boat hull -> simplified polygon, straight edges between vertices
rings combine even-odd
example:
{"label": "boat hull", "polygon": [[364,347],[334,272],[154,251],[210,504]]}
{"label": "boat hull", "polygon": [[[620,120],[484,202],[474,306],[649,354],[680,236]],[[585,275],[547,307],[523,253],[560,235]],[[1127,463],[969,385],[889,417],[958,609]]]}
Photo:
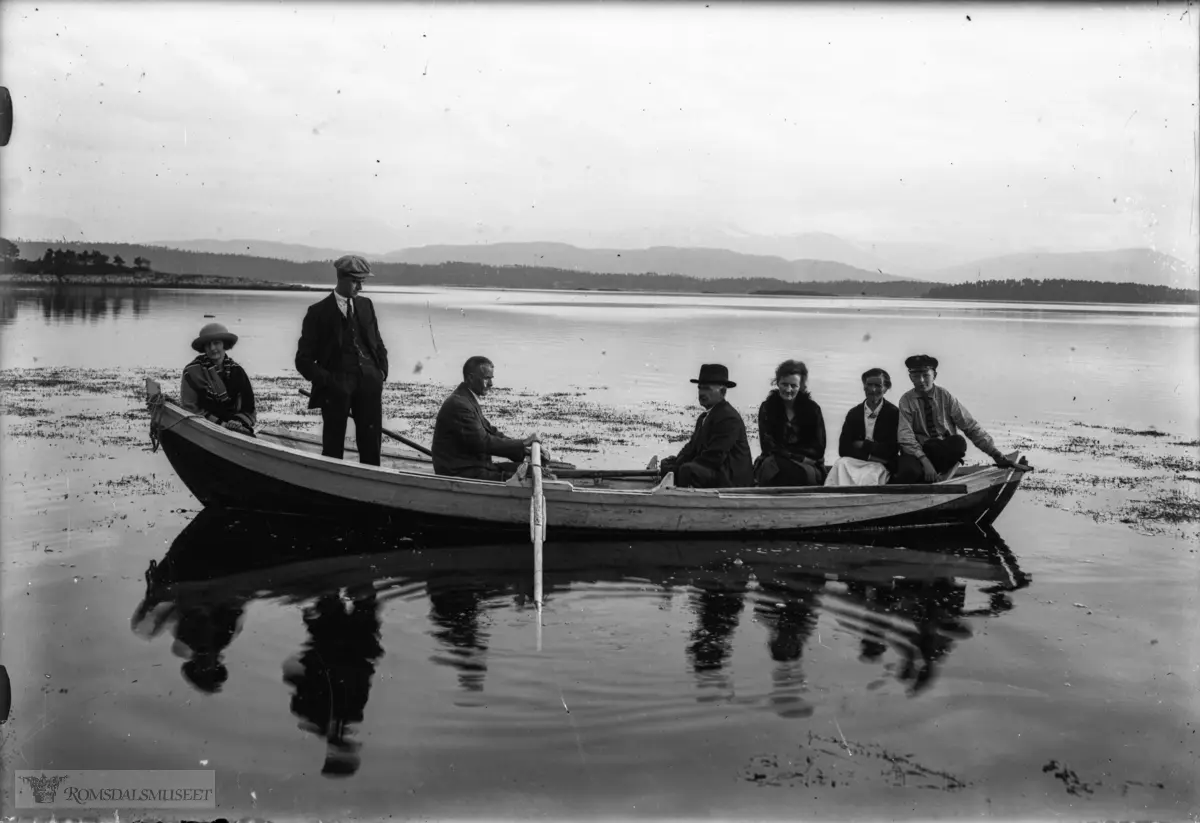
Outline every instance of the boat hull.
{"label": "boat hull", "polygon": [[[416,532],[432,529],[470,529],[529,538],[530,485],[435,476],[428,471],[408,471],[328,458],[272,442],[240,436],[166,403],[156,412],[158,441],[179,477],[204,506],[336,518],[383,520]],[[637,489],[590,488],[565,481],[544,481],[548,536],[626,535],[661,535],[796,534],[959,525],[990,525],[1015,493],[1022,473],[988,468],[954,480],[953,495],[931,487],[928,493],[825,493],[815,488],[802,493],[780,493],[776,490],[698,490],[664,487]]]}

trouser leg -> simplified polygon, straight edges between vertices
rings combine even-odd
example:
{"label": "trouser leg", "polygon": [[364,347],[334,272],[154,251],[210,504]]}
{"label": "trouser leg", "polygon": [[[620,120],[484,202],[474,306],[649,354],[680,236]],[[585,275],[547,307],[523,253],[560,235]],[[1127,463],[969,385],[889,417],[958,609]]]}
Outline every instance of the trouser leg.
{"label": "trouser leg", "polygon": [[675,485],[681,487],[706,488],[716,487],[718,482],[718,474],[710,468],[696,462],[687,462],[675,468]]}
{"label": "trouser leg", "polygon": [[372,369],[359,376],[352,398],[351,409],[356,425],[356,442],[361,463],[378,466],[381,462],[382,412],[382,381],[380,375]]}
{"label": "trouser leg", "polygon": [[955,435],[942,440],[928,441],[923,447],[927,456],[939,474],[948,470],[962,461],[966,453],[966,439],[960,435]]}
{"label": "trouser leg", "polygon": [[343,391],[334,390],[328,393],[321,410],[323,424],[322,433],[322,452],[324,456],[340,459],[344,458],[344,445],[347,423],[350,407],[350,396]]}
{"label": "trouser leg", "polygon": [[506,465],[512,464],[498,464],[494,463],[486,467],[473,467],[456,472],[454,476],[475,479],[489,480],[503,482],[507,480],[512,474],[515,468],[511,471],[506,471]]}
{"label": "trouser leg", "polygon": [[[959,434],[940,440],[928,440],[922,446],[926,456],[938,474],[942,474],[963,460],[966,452],[966,439]],[[890,482],[897,484],[925,482],[923,465],[919,459],[904,452],[899,458],[896,471]]]}
{"label": "trouser leg", "polygon": [[924,471],[921,461],[911,455],[904,453],[899,457],[895,474],[891,478],[891,484],[909,484],[925,482],[924,477]]}

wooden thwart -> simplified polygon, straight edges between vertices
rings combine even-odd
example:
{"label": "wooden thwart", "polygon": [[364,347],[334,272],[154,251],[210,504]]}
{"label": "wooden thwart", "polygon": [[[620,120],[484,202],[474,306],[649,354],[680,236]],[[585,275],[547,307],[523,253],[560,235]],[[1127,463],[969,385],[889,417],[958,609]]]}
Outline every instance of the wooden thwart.
{"label": "wooden thwart", "polygon": [[956,484],[904,484],[900,485],[870,486],[818,486],[733,488],[717,490],[724,494],[747,495],[770,495],[775,494],[790,495],[803,494],[818,495],[825,494],[848,495],[966,495],[969,490],[966,485]]}
{"label": "wooden thwart", "polygon": [[592,469],[559,469],[551,466],[556,478],[562,479],[583,478],[658,478],[660,473],[656,470],[614,470]]}

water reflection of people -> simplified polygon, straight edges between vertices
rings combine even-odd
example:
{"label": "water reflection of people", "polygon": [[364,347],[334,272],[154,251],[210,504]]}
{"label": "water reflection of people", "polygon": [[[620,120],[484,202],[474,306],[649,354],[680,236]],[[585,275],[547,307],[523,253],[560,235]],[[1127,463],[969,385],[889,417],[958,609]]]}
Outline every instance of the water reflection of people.
{"label": "water reflection of people", "polygon": [[702,574],[693,581],[693,601],[697,616],[697,623],[691,634],[687,654],[700,687],[728,691],[731,687],[727,676],[722,672],[731,654],[732,637],[737,627],[744,604],[748,583],[746,574],[711,573],[707,575]]}
{"label": "water reflection of people", "polygon": [[800,695],[806,688],[800,661],[806,644],[815,631],[818,618],[816,597],[819,587],[813,582],[797,574],[785,574],[782,569],[773,579],[760,581],[762,596],[755,604],[756,618],[769,629],[767,645],[772,660],[776,662],[772,675],[773,688],[770,702],[782,717],[808,717],[814,710]]}
{"label": "water reflection of people", "polygon": [[204,694],[214,694],[220,691],[228,678],[228,671],[223,661],[223,652],[241,632],[244,616],[244,602],[241,598],[209,599],[197,603],[177,602],[159,602],[148,596],[133,617],[133,631],[147,639],[157,637],[169,626],[175,638],[170,651],[177,657],[182,658],[181,672],[186,682]]}
{"label": "water reflection of people", "polygon": [[[870,610],[856,627],[861,636],[860,661],[877,663],[889,647],[895,649],[902,661],[895,675],[915,695],[928,689],[935,680],[939,665],[953,648],[955,641],[973,635],[962,619],[966,586],[947,576],[930,579],[894,579],[887,585],[849,583],[847,589],[849,595]],[[902,618],[904,622],[889,618]]]}
{"label": "water reflection of people", "polygon": [[219,691],[228,678],[228,672],[223,662],[223,652],[240,633],[244,617],[244,605],[239,602],[215,604],[209,609],[197,609],[184,614],[176,625],[173,652],[187,657],[180,669],[186,680],[200,691],[211,694]]}
{"label": "water reflection of people", "polygon": [[301,719],[300,728],[324,738],[326,742],[326,757],[321,774],[328,776],[346,776],[354,774],[359,768],[361,743],[352,739],[353,725],[362,722],[376,662],[383,654],[380,638],[381,622],[374,587],[367,586],[349,593],[345,600],[339,593],[322,594],[304,611],[304,619],[309,635],[305,650],[284,663],[284,682],[295,689],[290,706],[292,713]]}
{"label": "water reflection of people", "polygon": [[448,656],[436,655],[432,657],[433,662],[450,666],[458,670],[458,680],[461,687],[468,692],[482,692],[487,669],[486,658],[489,634],[480,627],[481,605],[489,597],[502,592],[503,588],[490,588],[480,583],[469,582],[458,576],[431,578],[427,583],[427,593],[431,603],[430,619],[438,627],[431,633],[446,649]]}

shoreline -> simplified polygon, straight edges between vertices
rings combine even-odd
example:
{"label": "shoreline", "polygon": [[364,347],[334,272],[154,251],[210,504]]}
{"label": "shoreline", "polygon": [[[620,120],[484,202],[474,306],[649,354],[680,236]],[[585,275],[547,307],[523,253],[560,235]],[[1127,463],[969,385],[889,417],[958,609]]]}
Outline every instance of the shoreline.
{"label": "shoreline", "polygon": [[224,289],[270,291],[323,291],[325,287],[301,284],[208,275],[183,275],[155,272],[143,274],[108,274],[94,275],[66,274],[61,277],[49,274],[0,274],[0,286],[47,287],[69,286],[76,287],[126,287],[130,288],[220,290]]}
{"label": "shoreline", "polygon": [[[924,300],[934,302],[999,303],[1032,305],[1143,306],[1197,306],[1192,302],[1176,302],[1154,301],[1120,303],[1105,301],[1051,300],[1024,300],[994,297],[950,298],[920,296],[898,297],[889,295],[849,294],[779,290],[741,292],[691,291],[665,291],[653,289],[591,288],[587,287],[553,288],[509,286],[483,286],[448,284],[430,284],[410,285],[380,284],[389,288],[521,292],[561,292],[565,294],[635,295],[656,296],[701,296],[763,298],[810,298],[848,300],[856,299],[887,300]],[[166,289],[326,292],[329,286],[304,283],[290,283],[211,275],[186,275],[152,272],[144,275],[128,274],[103,274],[99,275],[67,274],[60,277],[49,274],[0,274],[0,286],[27,287],[112,287]]]}

